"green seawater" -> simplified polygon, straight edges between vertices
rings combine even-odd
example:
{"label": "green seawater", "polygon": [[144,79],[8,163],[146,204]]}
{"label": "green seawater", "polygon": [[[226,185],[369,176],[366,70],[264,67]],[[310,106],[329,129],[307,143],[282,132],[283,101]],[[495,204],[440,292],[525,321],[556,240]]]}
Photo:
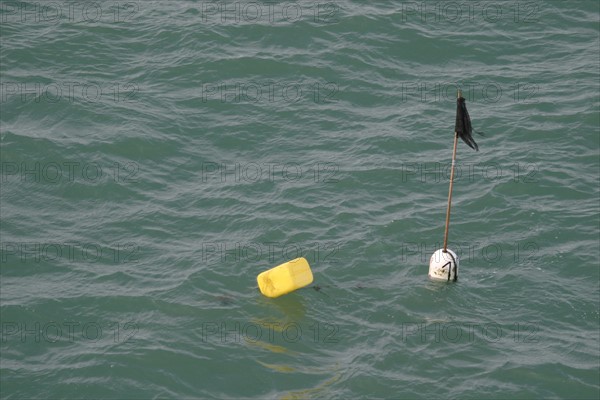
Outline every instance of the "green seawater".
{"label": "green seawater", "polygon": [[[545,398],[596,399],[600,396],[600,128],[600,5],[597,1],[235,2],[169,1],[71,1],[0,1],[0,397],[8,399],[137,399],[176,398],[322,399]],[[458,87],[463,90],[481,151],[475,152],[459,141],[448,246],[460,256],[459,281],[436,283],[427,278],[429,256],[442,246]],[[312,285],[277,299],[266,298],[257,291],[256,274],[301,255],[309,260],[315,279]]]}

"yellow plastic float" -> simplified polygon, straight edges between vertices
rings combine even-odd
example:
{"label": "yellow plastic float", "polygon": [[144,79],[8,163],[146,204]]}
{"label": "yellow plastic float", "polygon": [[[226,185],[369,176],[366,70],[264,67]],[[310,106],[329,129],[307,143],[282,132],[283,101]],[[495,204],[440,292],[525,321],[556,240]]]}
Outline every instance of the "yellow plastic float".
{"label": "yellow plastic float", "polygon": [[261,273],[257,276],[257,280],[259,288],[262,294],[268,297],[275,298],[311,284],[313,281],[313,275],[309,265],[306,259],[302,257],[287,262]]}

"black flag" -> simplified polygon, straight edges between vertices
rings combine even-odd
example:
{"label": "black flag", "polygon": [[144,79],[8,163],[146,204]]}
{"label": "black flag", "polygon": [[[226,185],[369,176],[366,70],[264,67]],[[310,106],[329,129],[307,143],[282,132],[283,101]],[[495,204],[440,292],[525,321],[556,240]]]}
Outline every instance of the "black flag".
{"label": "black flag", "polygon": [[465,99],[460,95],[457,99],[457,111],[456,116],[455,131],[462,140],[470,147],[478,152],[478,146],[475,142],[472,136],[473,131],[469,114],[466,107]]}

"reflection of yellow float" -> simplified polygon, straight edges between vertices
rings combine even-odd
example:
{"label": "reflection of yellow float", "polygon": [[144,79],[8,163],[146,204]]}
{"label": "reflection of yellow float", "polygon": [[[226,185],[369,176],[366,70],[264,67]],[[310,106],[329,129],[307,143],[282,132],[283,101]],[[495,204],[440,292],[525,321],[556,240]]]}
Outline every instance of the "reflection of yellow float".
{"label": "reflection of yellow float", "polygon": [[268,350],[274,353],[285,353],[289,354],[294,352],[291,352],[286,348],[282,346],[277,345],[270,343],[266,343],[261,341],[257,341],[249,340],[248,338],[244,338],[246,344],[258,347],[263,349]]}
{"label": "reflection of yellow float", "polygon": [[[282,395],[280,398],[282,400],[297,400],[309,398],[324,397],[329,397],[327,391],[331,386],[342,378],[342,373],[335,370],[339,370],[339,365],[336,364],[336,368],[329,371],[336,374],[328,379],[322,382],[318,385],[312,388],[303,389],[299,390],[291,391]],[[324,369],[320,369],[323,373],[327,371]],[[311,371],[306,371],[309,373]]]}
{"label": "reflection of yellow float", "polygon": [[291,292],[295,290],[306,286],[313,282],[313,276],[309,265],[306,259],[301,257],[287,262],[264,272],[260,273],[257,277],[258,286],[262,294],[268,297],[275,298]]}

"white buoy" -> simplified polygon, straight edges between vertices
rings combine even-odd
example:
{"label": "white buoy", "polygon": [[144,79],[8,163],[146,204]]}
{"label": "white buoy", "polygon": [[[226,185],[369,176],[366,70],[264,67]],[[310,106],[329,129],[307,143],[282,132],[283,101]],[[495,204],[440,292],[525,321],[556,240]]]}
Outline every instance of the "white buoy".
{"label": "white buoy", "polygon": [[445,253],[443,249],[439,249],[433,253],[430,259],[428,275],[431,279],[449,281],[456,281],[458,277],[459,258],[451,249],[447,249]]}

